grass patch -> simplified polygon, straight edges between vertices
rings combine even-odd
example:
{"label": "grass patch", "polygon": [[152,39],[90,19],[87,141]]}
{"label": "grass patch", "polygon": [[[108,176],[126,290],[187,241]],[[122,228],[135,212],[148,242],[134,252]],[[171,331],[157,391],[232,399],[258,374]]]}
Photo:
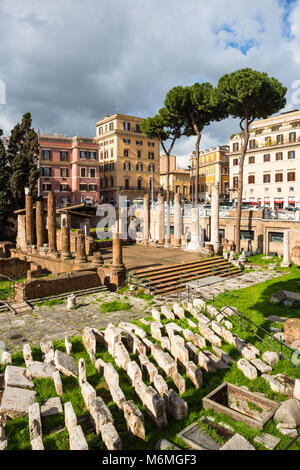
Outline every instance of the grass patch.
{"label": "grass patch", "polygon": [[123,310],[127,310],[131,309],[131,306],[129,302],[122,302],[116,301],[112,301],[110,302],[101,303],[100,308],[102,312],[102,313],[106,313]]}
{"label": "grass patch", "polygon": [[59,305],[64,303],[64,300],[59,298],[55,299],[53,299],[47,300],[43,302],[38,303],[35,305],[39,307],[42,306],[46,306],[50,307],[55,305]]}
{"label": "grass patch", "polygon": [[13,287],[13,283],[9,281],[1,281],[0,284],[0,300],[5,300],[9,298],[13,298],[15,295],[15,290]]}

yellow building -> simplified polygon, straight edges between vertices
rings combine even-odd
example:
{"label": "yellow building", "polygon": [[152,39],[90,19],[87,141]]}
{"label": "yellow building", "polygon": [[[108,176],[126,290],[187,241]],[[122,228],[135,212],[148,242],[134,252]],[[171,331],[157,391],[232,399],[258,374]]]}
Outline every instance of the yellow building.
{"label": "yellow building", "polygon": [[[190,201],[190,174],[189,170],[181,169],[175,169],[169,173],[169,180],[170,200],[173,201],[176,193],[181,195],[186,201]],[[161,173],[160,178],[160,184],[164,191],[164,195],[166,195],[167,187],[167,173]]]}
{"label": "yellow building", "polygon": [[96,123],[96,137],[99,149],[100,175],[100,190],[103,202],[108,202],[112,203],[118,201],[119,196],[126,196],[130,203],[141,201],[147,191],[150,196],[157,197],[160,187],[159,177],[160,173],[160,145],[158,139],[149,139],[141,132],[139,124],[144,119],[136,117],[119,114],[108,116]]}
{"label": "yellow building", "polygon": [[[214,183],[219,183],[220,197],[223,201],[228,200],[229,194],[229,159],[228,157],[229,147],[224,145],[225,146],[219,146],[200,152],[199,161],[199,180],[198,193],[200,202],[210,202],[211,186]],[[193,200],[195,194],[196,176],[196,168],[197,166],[195,154],[190,155],[190,167],[189,165],[191,181],[191,199]]]}

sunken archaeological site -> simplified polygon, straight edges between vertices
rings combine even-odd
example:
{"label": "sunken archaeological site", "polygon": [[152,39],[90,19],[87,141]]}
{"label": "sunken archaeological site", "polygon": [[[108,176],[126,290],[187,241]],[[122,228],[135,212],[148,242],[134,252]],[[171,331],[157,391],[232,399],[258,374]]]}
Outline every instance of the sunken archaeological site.
{"label": "sunken archaeological site", "polygon": [[[300,450],[300,249],[296,237],[299,221],[270,220],[262,209],[243,210],[241,224],[242,231],[255,231],[252,239],[241,238],[241,252],[237,254],[234,239],[235,210],[220,208],[218,184],[212,184],[210,208],[185,206],[176,193],[167,214],[163,195],[159,194],[155,202],[145,195],[142,204],[129,205],[121,201],[117,206],[85,204],[57,206],[55,192],[49,192],[46,208],[41,199],[35,200],[29,189],[25,188],[25,207],[15,211],[16,238],[0,242],[0,450],[286,450]],[[268,236],[270,230],[285,233],[281,246]]]}

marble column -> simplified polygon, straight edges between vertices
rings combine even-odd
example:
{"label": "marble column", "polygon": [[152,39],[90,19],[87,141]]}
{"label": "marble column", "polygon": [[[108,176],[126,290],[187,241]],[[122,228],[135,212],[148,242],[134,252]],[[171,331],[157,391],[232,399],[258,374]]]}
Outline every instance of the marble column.
{"label": "marble column", "polygon": [[117,219],[115,224],[115,228],[113,236],[113,266],[123,266],[122,247],[119,234],[119,220]]}
{"label": "marble column", "polygon": [[32,245],[34,244],[34,240],[33,219],[33,204],[31,192],[30,188],[25,188],[25,199],[26,219],[26,243],[28,247],[28,245]]}
{"label": "marble column", "polygon": [[219,185],[219,183],[212,184],[211,189],[212,196],[211,197],[211,244],[213,245],[215,253],[218,253],[220,247],[219,230]]}
{"label": "marble column", "polygon": [[281,264],[281,267],[289,267],[291,266],[290,255],[290,250],[289,235],[289,231],[287,230],[284,231],[283,250],[283,260]]}
{"label": "marble column", "polygon": [[119,219],[117,218],[116,220],[114,233],[113,234],[113,261],[110,267],[110,282],[111,286],[115,289],[119,289],[124,283],[126,279],[126,268],[123,262],[122,249],[122,245],[120,240],[119,231]]}
{"label": "marble column", "polygon": [[143,219],[143,240],[144,244],[147,244],[149,240],[149,194],[145,194],[144,199]]}
{"label": "marble column", "polygon": [[44,210],[43,204],[42,200],[38,200],[36,204],[36,229],[37,249],[42,248],[45,241]]}
{"label": "marble column", "polygon": [[76,253],[76,262],[79,263],[86,263],[87,261],[86,251],[85,242],[85,236],[82,229],[78,229],[77,231],[76,238],[77,242]]}
{"label": "marble column", "polygon": [[160,193],[158,196],[158,243],[159,245],[163,245],[164,241],[163,236],[164,228],[163,221],[164,201],[163,197]]}
{"label": "marble column", "polygon": [[71,259],[70,242],[70,227],[66,226],[62,226],[61,229],[61,255],[63,259]]}
{"label": "marble column", "polygon": [[178,248],[181,244],[182,225],[181,214],[181,201],[180,194],[175,194],[174,203],[174,246]]}
{"label": "marble column", "polygon": [[48,240],[48,248],[50,253],[57,252],[56,233],[56,199],[54,193],[50,192],[48,196],[47,218]]}

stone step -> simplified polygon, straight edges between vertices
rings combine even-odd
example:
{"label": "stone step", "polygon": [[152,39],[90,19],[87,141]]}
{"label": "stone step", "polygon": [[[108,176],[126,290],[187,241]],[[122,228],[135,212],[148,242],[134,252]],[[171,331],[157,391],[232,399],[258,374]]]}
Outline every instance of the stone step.
{"label": "stone step", "polygon": [[138,270],[134,272],[138,275],[142,274],[146,275],[147,273],[152,274],[150,273],[162,272],[166,270],[182,268],[186,266],[193,266],[201,264],[199,263],[206,264],[204,263],[209,263],[214,260],[223,260],[223,258],[219,257],[213,257],[208,261],[198,261],[190,263],[183,263],[175,265],[170,266],[166,266],[158,268],[152,268],[150,271],[149,269],[145,270]]}

